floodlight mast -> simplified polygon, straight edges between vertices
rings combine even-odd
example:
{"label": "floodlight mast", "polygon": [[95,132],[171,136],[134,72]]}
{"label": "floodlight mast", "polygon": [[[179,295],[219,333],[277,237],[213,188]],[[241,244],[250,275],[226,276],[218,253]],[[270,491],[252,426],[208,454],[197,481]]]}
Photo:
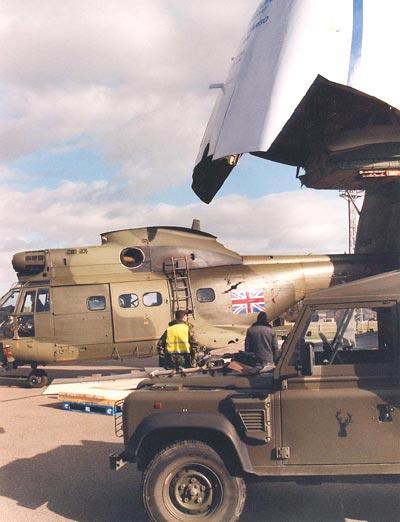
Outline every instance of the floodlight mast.
{"label": "floodlight mast", "polygon": [[356,204],[356,200],[364,196],[364,191],[360,190],[344,190],[339,192],[340,197],[341,197],[347,201],[348,213],[348,254],[354,253],[355,249],[356,240],[359,217],[361,212]]}

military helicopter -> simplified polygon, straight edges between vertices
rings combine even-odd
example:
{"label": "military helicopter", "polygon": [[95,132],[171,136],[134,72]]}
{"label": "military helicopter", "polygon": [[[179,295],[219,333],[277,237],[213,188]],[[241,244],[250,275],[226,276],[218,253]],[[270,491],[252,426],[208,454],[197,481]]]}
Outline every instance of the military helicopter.
{"label": "military helicopter", "polygon": [[130,356],[144,357],[156,354],[156,343],[177,309],[189,310],[199,344],[209,348],[219,348],[242,341],[247,328],[255,319],[258,312],[265,310],[272,321],[310,292],[371,274],[377,266],[376,259],[362,255],[241,255],[225,247],[211,234],[201,231],[198,220],[194,220],[192,228],[156,226],[101,233],[101,245],[19,252],[11,259],[19,281],[0,299],[0,325],[2,366],[8,370],[29,364],[32,369],[27,381],[33,388],[48,384],[47,372],[37,367],[52,363]]}

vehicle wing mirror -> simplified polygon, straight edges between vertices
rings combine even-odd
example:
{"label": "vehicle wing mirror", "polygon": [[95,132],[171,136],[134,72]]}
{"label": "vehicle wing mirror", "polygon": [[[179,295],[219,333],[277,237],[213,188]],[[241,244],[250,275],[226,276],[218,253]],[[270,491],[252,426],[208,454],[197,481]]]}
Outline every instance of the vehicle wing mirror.
{"label": "vehicle wing mirror", "polygon": [[301,346],[300,351],[300,359],[298,367],[302,376],[309,376],[313,374],[314,356],[313,343],[308,342],[304,342]]}

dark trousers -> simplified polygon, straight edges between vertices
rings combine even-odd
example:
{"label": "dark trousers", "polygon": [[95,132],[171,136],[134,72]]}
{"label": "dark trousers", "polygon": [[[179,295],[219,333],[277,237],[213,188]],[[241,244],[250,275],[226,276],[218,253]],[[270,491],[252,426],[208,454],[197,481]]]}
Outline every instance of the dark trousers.
{"label": "dark trousers", "polygon": [[178,354],[176,353],[172,354],[165,352],[164,356],[159,358],[159,364],[163,367],[169,369],[174,369],[178,370],[180,368],[191,368],[191,354]]}

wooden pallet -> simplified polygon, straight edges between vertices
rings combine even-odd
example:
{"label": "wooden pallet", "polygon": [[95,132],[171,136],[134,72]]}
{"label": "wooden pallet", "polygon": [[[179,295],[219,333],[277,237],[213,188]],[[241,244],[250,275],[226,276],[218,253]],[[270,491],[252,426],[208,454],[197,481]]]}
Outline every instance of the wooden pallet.
{"label": "wooden pallet", "polygon": [[58,400],[62,402],[93,404],[112,406],[118,401],[123,399],[130,394],[132,390],[99,390],[92,389],[84,391],[80,390],[76,393],[68,392],[58,393]]}

